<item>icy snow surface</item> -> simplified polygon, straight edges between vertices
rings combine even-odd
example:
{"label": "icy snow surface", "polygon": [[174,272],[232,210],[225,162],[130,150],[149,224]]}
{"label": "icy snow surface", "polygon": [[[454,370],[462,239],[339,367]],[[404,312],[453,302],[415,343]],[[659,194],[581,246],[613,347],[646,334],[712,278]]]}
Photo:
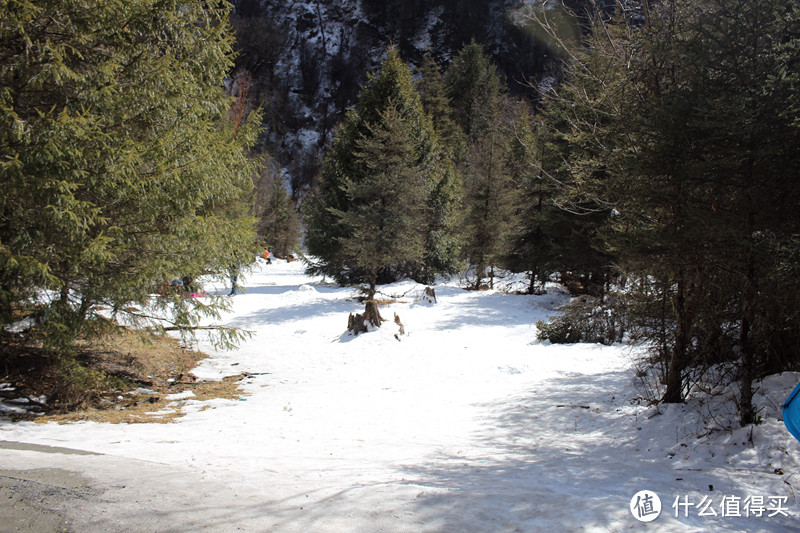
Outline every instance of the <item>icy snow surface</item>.
{"label": "icy snow surface", "polygon": [[[303,265],[276,260],[270,265],[259,263],[246,280],[247,293],[236,296],[227,323],[255,333],[234,352],[214,352],[193,372],[204,380],[245,373],[243,401],[181,399],[186,416],[171,424],[45,424],[0,422],[0,440],[77,449],[153,464],[153,470],[174,469],[156,500],[168,501],[177,484],[193,484],[180,491],[180,500],[209,530],[308,531],[791,531],[800,529],[794,491],[800,448],[779,421],[779,403],[800,377],[788,373],[764,381],[757,396],[765,422],[755,428],[710,432],[693,406],[648,407],[638,400],[631,367],[637,352],[628,346],[552,345],[536,341],[535,321],[546,318],[567,297],[555,290],[541,297],[461,290],[455,282],[436,285],[437,304],[421,302],[422,286],[406,281],[382,288],[381,298],[395,297],[398,301],[380,309],[387,322],[379,329],[355,337],[345,334],[348,313],[364,310],[352,291],[303,274]],[[749,497],[786,497],[782,513],[748,517],[721,504]],[[647,525],[636,521],[628,508],[633,495],[645,488],[661,496],[662,516]],[[717,516],[699,516],[700,508],[672,508],[675,498],[699,504],[706,497]],[[34,453],[0,449],[0,466],[34,457]],[[100,456],[70,456],[68,465],[99,463]],[[112,469],[128,484],[137,476],[121,463]],[[398,314],[407,332],[397,340],[394,313]],[[200,530],[177,521],[169,530]]]}

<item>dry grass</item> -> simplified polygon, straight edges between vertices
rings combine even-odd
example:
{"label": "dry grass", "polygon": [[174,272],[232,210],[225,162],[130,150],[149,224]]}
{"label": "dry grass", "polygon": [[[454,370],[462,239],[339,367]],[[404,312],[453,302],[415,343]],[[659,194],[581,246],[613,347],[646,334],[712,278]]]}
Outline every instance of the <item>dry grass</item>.
{"label": "dry grass", "polygon": [[[392,298],[376,298],[372,300],[379,306],[385,306],[395,304],[400,304],[409,303],[409,302]],[[364,303],[368,300],[366,297],[357,297],[354,299],[360,303]]]}
{"label": "dry grass", "polygon": [[195,396],[189,399],[193,401],[205,401],[219,398],[234,400],[240,399],[243,395],[238,387],[243,375],[226,377],[221,381],[212,381],[185,383],[172,383],[158,391],[151,393],[135,393],[119,394],[115,401],[108,400],[109,404],[101,408],[93,407],[66,413],[46,415],[36,418],[37,422],[55,422],[62,423],[80,421],[91,421],[111,423],[169,423],[185,415],[182,409],[185,400],[169,400],[166,395],[184,392],[188,390],[193,392]]}
{"label": "dry grass", "polygon": [[170,399],[168,395],[191,391],[194,395],[190,401],[203,401],[217,398],[239,400],[243,395],[238,386],[243,376],[234,376],[218,381],[199,381],[190,373],[207,354],[184,348],[178,340],[168,336],[122,330],[118,334],[108,335],[94,341],[77,343],[77,362],[94,376],[103,376],[99,379],[66,387],[62,378],[48,366],[49,362],[43,358],[36,347],[22,347],[12,360],[20,363],[17,369],[7,367],[3,381],[12,383],[28,395],[44,395],[48,397],[46,413],[35,417],[36,422],[55,422],[92,421],[114,423],[168,423],[184,415],[182,407],[187,401]]}
{"label": "dry grass", "polygon": [[166,382],[170,379],[180,380],[190,372],[206,355],[201,352],[184,348],[178,340],[166,335],[157,335],[147,332],[140,332],[123,329],[117,334],[111,334],[92,341],[91,343],[79,342],[76,346],[84,360],[91,364],[92,368],[123,377],[129,377],[143,384]]}

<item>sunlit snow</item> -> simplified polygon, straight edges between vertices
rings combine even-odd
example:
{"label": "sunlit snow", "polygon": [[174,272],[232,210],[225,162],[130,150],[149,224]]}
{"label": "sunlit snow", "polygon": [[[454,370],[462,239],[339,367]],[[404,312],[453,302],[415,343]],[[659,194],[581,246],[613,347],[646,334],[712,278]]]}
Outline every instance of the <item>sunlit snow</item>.
{"label": "sunlit snow", "polygon": [[[111,524],[124,530],[291,531],[783,531],[798,530],[798,504],[793,496],[800,448],[780,422],[780,402],[800,377],[788,373],[761,382],[757,398],[764,422],[760,426],[726,430],[724,417],[711,423],[702,415],[705,402],[676,406],[648,407],[631,368],[638,353],[629,345],[554,345],[536,340],[536,324],[569,298],[555,287],[542,296],[504,294],[500,291],[464,291],[456,280],[436,285],[437,304],[422,301],[424,286],[409,281],[381,287],[380,298],[397,301],[380,309],[387,322],[379,329],[353,337],[345,332],[348,314],[362,310],[353,290],[305,276],[302,264],[275,260],[270,266],[259,262],[246,280],[247,293],[234,296],[233,310],[224,321],[254,333],[237,351],[217,352],[200,343],[212,355],[193,372],[201,380],[244,374],[242,401],[218,400],[202,402],[186,395],[175,398],[187,415],[170,424],[45,424],[0,422],[0,440],[93,451],[104,456],[48,456],[46,466],[92,472],[114,491],[151,482],[157,494],[148,500],[152,510],[120,504],[120,512],[146,521],[121,526],[110,518],[85,519],[98,530]],[[632,497],[640,490],[650,490],[661,496],[662,515],[649,524],[639,524],[629,509]],[[42,453],[0,448],[0,468],[45,466]],[[759,517],[722,506],[754,496],[764,498],[765,510]],[[700,507],[672,507],[676,501],[697,504],[710,500],[715,516],[701,516]],[[405,335],[399,335],[395,312],[405,327]]]}

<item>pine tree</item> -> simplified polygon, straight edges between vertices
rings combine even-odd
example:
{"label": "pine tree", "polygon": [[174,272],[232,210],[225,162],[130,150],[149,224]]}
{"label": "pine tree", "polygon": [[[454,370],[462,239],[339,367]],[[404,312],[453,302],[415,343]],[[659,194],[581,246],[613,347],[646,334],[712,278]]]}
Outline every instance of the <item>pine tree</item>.
{"label": "pine tree", "polygon": [[462,181],[452,162],[452,156],[441,157],[432,175],[431,189],[426,202],[426,242],[424,252],[424,266],[413,276],[421,282],[430,284],[434,282],[437,274],[448,277],[460,271],[462,266],[460,260],[462,241],[457,230],[461,221],[461,213],[459,209],[462,195]]}
{"label": "pine tree", "polygon": [[509,233],[510,242],[504,264],[513,271],[519,272],[528,271],[530,276],[530,292],[534,292],[536,281],[545,282],[549,276],[553,249],[556,243],[546,226],[553,216],[552,193],[553,188],[544,179],[541,166],[542,148],[540,139],[535,135],[530,114],[526,104],[519,102],[517,109],[514,135],[510,139],[509,156],[509,169],[518,190],[518,209],[515,214],[513,227]]}
{"label": "pine tree", "polygon": [[[777,313],[774,301],[796,302],[796,285],[776,282],[792,257],[798,222],[795,207],[800,191],[791,177],[797,169],[797,134],[785,109],[793,94],[785,53],[797,37],[785,5],[779,2],[705,0],[701,2],[671,2],[651,7],[643,24],[626,25],[627,16],[603,19],[592,35],[585,57],[581,53],[549,111],[567,126],[559,129],[569,144],[564,192],[573,208],[586,201],[613,209],[604,242],[613,248],[649,304],[635,306],[645,312],[634,317],[664,367],[664,401],[675,402],[685,399],[687,375],[717,363],[735,364],[739,372],[741,423],[753,422],[752,381],[765,372],[798,364],[793,353],[776,354],[798,330],[797,316]],[[780,322],[781,329],[768,326]]]}
{"label": "pine tree", "polygon": [[492,286],[494,267],[500,264],[505,255],[507,224],[515,210],[512,191],[514,187],[508,167],[507,153],[512,132],[513,115],[511,102],[503,93],[503,86],[497,71],[480,44],[473,41],[462,49],[454,59],[445,77],[448,96],[452,102],[453,116],[465,135],[467,143],[463,152],[457,160],[457,167],[463,178],[464,200],[462,253],[475,271],[475,288],[480,288],[488,275]]}
{"label": "pine tree", "polygon": [[508,224],[515,210],[513,190],[511,175],[507,167],[507,145],[509,137],[501,118],[502,111],[493,106],[488,108],[491,119],[486,122],[481,136],[470,143],[463,171],[465,188],[464,243],[464,254],[475,270],[475,289],[482,288],[484,277],[489,277],[489,286],[493,286],[493,269],[502,263],[502,259],[506,253],[506,244]]}
{"label": "pine tree", "polygon": [[377,122],[370,124],[367,133],[356,140],[354,156],[363,164],[365,173],[357,179],[347,179],[344,184],[344,192],[348,201],[347,210],[337,213],[347,233],[347,237],[340,240],[342,254],[346,262],[364,272],[364,280],[368,286],[366,294],[368,300],[374,299],[379,274],[388,269],[405,269],[406,264],[416,262],[423,256],[425,240],[424,223],[425,198],[428,191],[424,167],[415,160],[415,141],[398,110],[390,101]]}
{"label": "pine tree", "polygon": [[438,65],[429,53],[425,53],[419,69],[421,77],[417,84],[418,90],[424,110],[429,114],[442,145],[453,153],[457,159],[462,158],[466,147],[466,139],[463,131],[453,118],[454,112],[444,79]]}
{"label": "pine tree", "polygon": [[646,335],[656,336],[650,346],[655,350],[664,370],[663,380],[666,384],[663,399],[670,402],[683,401],[685,374],[691,365],[690,342],[699,320],[698,310],[707,286],[702,283],[702,254],[684,192],[690,189],[686,184],[691,177],[681,145],[684,129],[677,127],[692,104],[690,100],[668,100],[669,91],[678,87],[668,74],[677,70],[678,57],[668,55],[648,69],[652,57],[641,51],[668,46],[670,16],[666,13],[655,20],[667,22],[667,27],[648,26],[639,30],[626,25],[623,17],[596,16],[585,52],[576,52],[568,81],[547,103],[550,125],[554,127],[555,155],[552,176],[559,182],[560,202],[570,211],[588,217],[599,215],[594,231],[602,231],[605,245],[613,249],[622,265],[645,293],[662,299],[663,305],[636,306],[640,310],[670,309],[669,315],[635,317],[642,324],[662,323],[663,327],[643,327]]}
{"label": "pine tree", "polygon": [[[708,0],[700,12],[687,9],[689,42],[693,45],[687,52],[689,63],[687,80],[701,107],[691,118],[691,131],[697,133],[697,161],[693,169],[708,186],[713,216],[706,211],[706,218],[713,222],[704,229],[718,242],[709,252],[715,265],[726,265],[725,284],[739,289],[734,292],[739,322],[737,344],[741,354],[740,371],[740,417],[743,424],[755,422],[752,382],[769,369],[762,355],[771,340],[759,328],[781,319],[780,315],[769,317],[764,315],[765,305],[774,297],[765,291],[763,280],[776,270],[775,249],[792,240],[800,224],[796,207],[800,199],[800,185],[786,176],[797,175],[797,131],[785,114],[786,103],[791,100],[791,91],[771,85],[768,80],[779,76],[785,67],[784,60],[775,54],[775,43],[789,43],[797,40],[784,2],[744,0],[732,2]],[[797,357],[786,353],[787,363]]]}
{"label": "pine tree", "polygon": [[460,214],[458,207],[461,201],[462,187],[462,180],[453,160],[462,159],[466,148],[466,139],[462,130],[451,117],[453,113],[442,74],[437,64],[430,54],[426,52],[420,67],[421,79],[416,83],[423,108],[431,118],[441,146],[441,155],[437,162],[438,181],[434,184],[428,202],[428,236],[425,251],[425,270],[419,274],[420,279],[427,283],[432,282],[435,272],[447,275],[453,274],[460,269],[461,240],[455,228],[459,227]]}
{"label": "pine tree", "polygon": [[[50,295],[41,301],[45,347],[52,353],[66,353],[74,336],[94,332],[101,304],[115,314],[125,314],[137,304],[145,311],[160,284],[175,277],[225,272],[235,256],[249,256],[254,240],[253,225],[243,200],[251,187],[252,163],[243,155],[254,139],[254,116],[240,125],[230,122],[228,110],[233,99],[224,95],[223,82],[232,65],[233,52],[226,6],[213,1],[197,0],[175,5],[147,1],[99,3],[89,11],[83,1],[2,1],[0,72],[0,174],[4,189],[0,202],[0,265],[4,324],[14,310],[25,306],[26,295]],[[221,302],[209,306],[199,301],[180,303],[184,307],[176,318],[180,327],[192,327],[203,314],[214,316]]]}
{"label": "pine tree", "polygon": [[279,257],[283,258],[294,252],[300,241],[301,222],[297,211],[287,188],[283,174],[275,161],[268,159],[259,170],[255,180],[255,192],[252,211],[257,220],[257,230],[258,240],[265,246],[271,247],[273,252]]}
{"label": "pine tree", "polygon": [[[650,269],[669,267],[675,327],[670,350],[665,401],[683,401],[686,371],[732,360],[739,368],[740,392],[738,402],[742,424],[753,422],[752,381],[771,368],[764,356],[777,332],[767,324],[784,321],[784,331],[798,331],[782,314],[765,315],[775,297],[788,294],[764,282],[775,277],[777,250],[790,241],[800,221],[795,216],[799,190],[786,176],[795,171],[797,138],[784,112],[789,94],[766,81],[778,76],[783,66],[774,54],[774,42],[790,42],[784,20],[785,7],[781,2],[721,1],[710,0],[699,3],[674,2],[654,11],[649,27],[636,32],[635,38],[642,55],[628,63],[628,84],[637,90],[626,125],[638,143],[618,160],[624,179],[619,182],[615,194],[628,227],[617,233],[628,241],[622,244],[627,256],[636,258]],[[771,370],[782,370],[795,356],[790,356]]]}
{"label": "pine tree", "polygon": [[[362,91],[357,107],[350,111],[336,135],[333,146],[324,162],[322,178],[316,193],[306,204],[306,245],[313,261],[309,266],[310,271],[331,276],[343,283],[355,282],[366,283],[371,294],[375,285],[405,275],[421,274],[427,277],[453,263],[446,255],[450,253],[447,243],[450,204],[454,201],[454,181],[440,162],[440,154],[435,132],[415,90],[410,68],[392,47],[378,73],[372,75]],[[386,240],[394,243],[404,256],[393,255],[380,243]],[[407,211],[402,215],[390,209],[392,203]],[[371,230],[364,233],[356,222],[370,224]],[[377,217],[367,215],[370,204]],[[398,235],[408,240],[407,244],[401,245]],[[427,254],[428,250],[437,250],[434,255]]]}
{"label": "pine tree", "polygon": [[487,119],[487,105],[492,105],[504,91],[503,84],[497,70],[486,53],[482,45],[472,40],[469,44],[465,45],[454,58],[445,76],[445,83],[454,119],[469,139],[473,140],[482,135],[484,126]]}

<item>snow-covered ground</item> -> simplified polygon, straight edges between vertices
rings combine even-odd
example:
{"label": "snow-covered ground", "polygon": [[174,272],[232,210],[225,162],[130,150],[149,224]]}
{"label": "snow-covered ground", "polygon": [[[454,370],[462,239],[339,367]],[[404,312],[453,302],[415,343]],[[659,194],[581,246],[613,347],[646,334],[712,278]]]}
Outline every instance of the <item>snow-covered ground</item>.
{"label": "snow-covered ground", "polygon": [[[553,345],[536,341],[535,321],[548,317],[567,297],[555,289],[541,297],[461,290],[455,282],[436,286],[437,304],[420,301],[423,287],[407,281],[382,288],[382,297],[396,297],[397,302],[380,309],[387,322],[379,329],[354,337],[345,334],[348,313],[362,311],[352,291],[305,276],[300,262],[258,265],[247,278],[247,292],[236,296],[226,322],[255,333],[238,350],[212,353],[193,373],[207,380],[246,372],[242,401],[176,399],[188,415],[171,424],[45,424],[0,422],[0,440],[97,452],[118,462],[102,469],[97,455],[71,456],[46,464],[70,470],[84,464],[83,475],[119,477],[118,485],[148,483],[164,493],[148,500],[168,502],[179,485],[182,512],[171,515],[171,531],[205,530],[312,531],[800,531],[800,506],[795,498],[800,448],[780,422],[780,403],[800,377],[788,373],[765,380],[758,395],[762,425],[730,431],[708,431],[725,423],[721,416],[710,425],[698,415],[708,406],[697,401],[684,406],[647,407],[634,383],[635,350],[629,346]],[[629,508],[636,492],[650,490],[661,498],[662,514],[652,523],[639,523]],[[0,447],[0,468],[36,469],[37,453]],[[164,525],[142,507],[136,516],[147,518],[127,525],[129,531],[162,531]],[[398,335],[394,312],[404,325],[406,335]],[[157,470],[163,483],[146,478]],[[134,464],[153,465],[136,473]]]}

